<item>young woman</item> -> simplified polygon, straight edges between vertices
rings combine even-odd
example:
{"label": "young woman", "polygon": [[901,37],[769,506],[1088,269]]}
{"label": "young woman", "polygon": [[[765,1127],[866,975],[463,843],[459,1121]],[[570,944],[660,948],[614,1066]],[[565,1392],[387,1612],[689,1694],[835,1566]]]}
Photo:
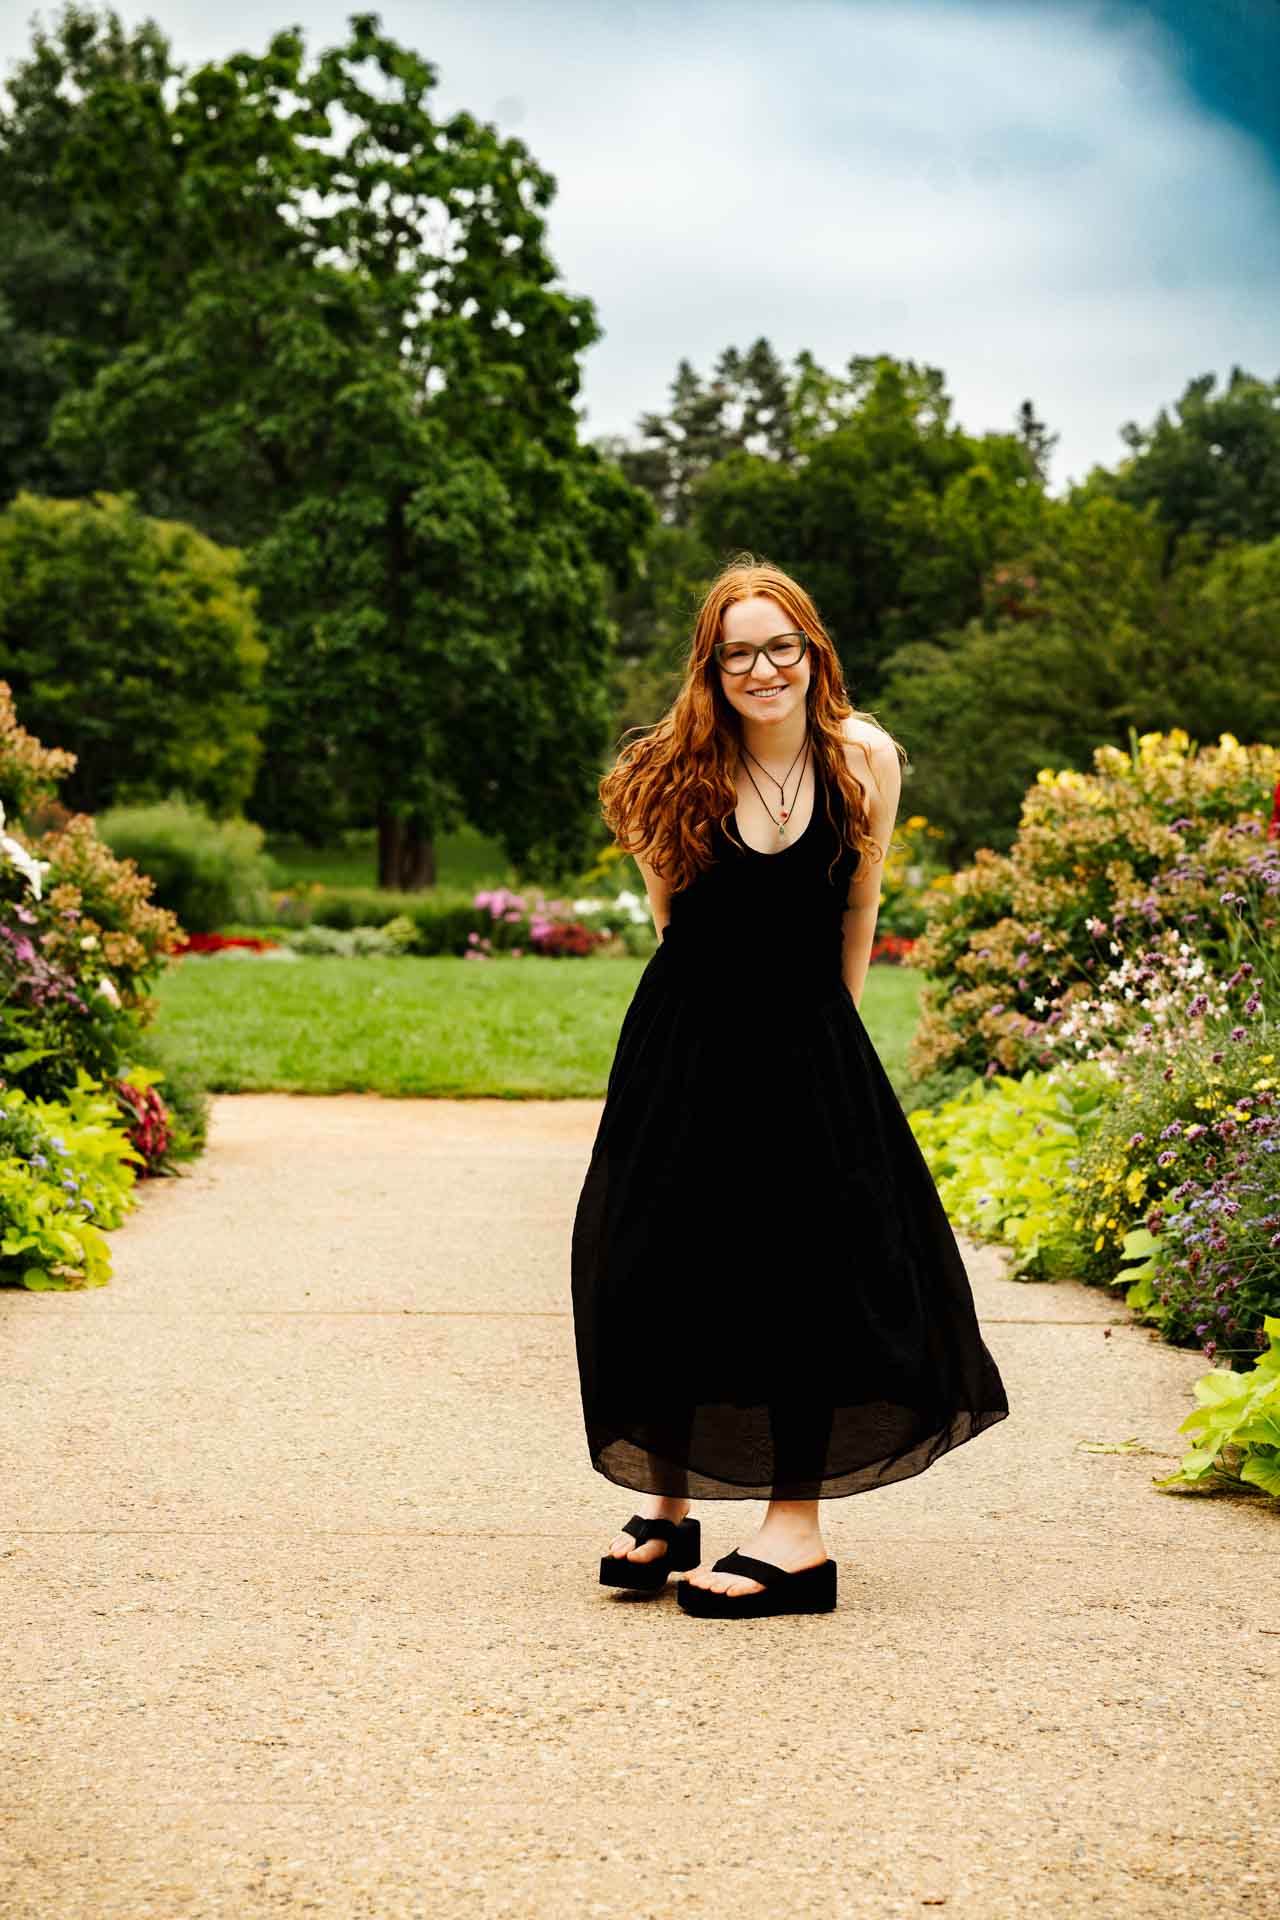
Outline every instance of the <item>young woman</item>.
{"label": "young woman", "polygon": [[[713,582],[698,613],[683,684],[665,718],[624,749],[600,788],[605,820],[642,871],[660,941],[625,1012],[572,1232],[572,1303],[583,1411],[591,1465],[609,1480],[646,1496],[601,1560],[601,1583],[656,1592],[679,1569],[678,1601],[688,1613],[734,1616],[831,1610],[837,1575],[820,1533],[819,1501],[871,1490],[915,1474],[1009,1413],[1001,1377],[981,1338],[965,1267],[929,1171],[858,1012],[877,918],[881,870],[900,798],[901,747],[847,700],[838,656],[808,593],[783,571],[743,555]],[[764,1520],[745,1543],[704,1570],[691,1499],[767,1499]]]}

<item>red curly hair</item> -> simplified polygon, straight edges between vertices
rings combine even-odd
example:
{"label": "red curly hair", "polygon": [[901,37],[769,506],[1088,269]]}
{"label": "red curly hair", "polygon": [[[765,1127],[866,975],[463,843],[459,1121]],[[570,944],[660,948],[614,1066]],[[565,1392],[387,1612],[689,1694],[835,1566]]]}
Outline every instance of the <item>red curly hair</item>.
{"label": "red curly hair", "polygon": [[[723,637],[724,611],[734,603],[760,595],[776,602],[792,626],[807,634],[810,679],[806,697],[812,746],[826,776],[827,811],[841,841],[861,856],[881,858],[885,851],[870,833],[866,786],[848,767],[843,722],[852,716],[880,723],[851,706],[838,654],[810,595],[782,569],[745,552],[726,565],[711,583],[698,610],[681,687],[666,714],[653,727],[626,730],[641,737],[625,745],[599,786],[603,817],[622,851],[640,855],[678,891],[712,863],[713,822],[729,833],[728,819],[738,803],[732,772],[741,748],[740,720],[723,695],[713,648]],[[836,822],[830,808],[833,788],[843,795],[845,819]],[[904,765],[908,757],[900,744],[887,734]]]}

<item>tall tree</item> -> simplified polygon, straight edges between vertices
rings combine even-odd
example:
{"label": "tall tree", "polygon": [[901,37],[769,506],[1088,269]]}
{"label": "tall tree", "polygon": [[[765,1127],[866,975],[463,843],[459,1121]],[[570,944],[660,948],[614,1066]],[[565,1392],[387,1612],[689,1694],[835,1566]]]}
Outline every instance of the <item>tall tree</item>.
{"label": "tall tree", "polygon": [[705,547],[716,555],[737,547],[762,552],[804,580],[834,632],[855,698],[867,705],[877,696],[884,656],[908,641],[959,625],[980,611],[988,572],[1008,549],[1020,547],[1036,522],[1043,494],[1014,434],[967,435],[949,422],[951,405],[939,370],[879,356],[853,358],[845,385],[848,413],[841,423],[813,440],[804,459],[793,466],[739,452],[707,472],[696,485],[696,526]]}
{"label": "tall tree", "polygon": [[1096,468],[1085,488],[1105,491],[1137,508],[1150,504],[1169,533],[1165,566],[1172,567],[1176,545],[1188,534],[1204,535],[1215,545],[1230,541],[1265,542],[1280,534],[1280,378],[1270,383],[1233,366],[1224,391],[1214,392],[1218,377],[1211,373],[1189,380],[1175,408],[1175,419],[1162,407],[1150,427],[1128,422],[1119,430],[1132,455],[1113,474]]}
{"label": "tall tree", "polygon": [[503,838],[512,856],[564,873],[584,858],[598,827],[596,787],[608,724],[607,675],[613,636],[605,605],[609,577],[627,581],[652,513],[645,498],[577,437],[578,354],[599,334],[591,302],[557,290],[542,217],[555,185],[522,145],[462,111],[440,121],[429,109],[435,66],[382,34],[376,14],[353,15],[347,41],[308,62],[300,33],[278,33],[263,56],[243,53],[185,76],[171,95],[152,78],[113,75],[87,93],[55,168],[109,250],[126,260],[139,339],[57,409],[52,437],[59,452],[101,465],[100,484],[133,487],[144,507],[182,513],[216,537],[244,546],[271,654],[267,757],[256,809],[274,824],[312,830],[371,811],[379,824],[383,884],[430,884],[434,833],[465,818]]}
{"label": "tall tree", "polygon": [[1094,747],[1106,742],[1125,748],[1131,726],[1139,733],[1182,727],[1203,743],[1226,731],[1249,740],[1280,740],[1280,674],[1272,638],[1280,618],[1280,542],[1214,549],[1204,535],[1186,535],[1171,569],[1166,566],[1167,532],[1149,506],[1142,511],[1102,494],[1045,502],[1042,530],[1010,568],[1027,587],[1013,611],[1003,585],[994,587],[983,613],[958,630],[904,645],[888,660],[880,714],[912,753],[912,804],[948,833],[950,857],[966,861],[981,844],[1005,849],[1012,841],[1025,788],[1043,766],[1090,768]]}
{"label": "tall tree", "polygon": [[115,80],[162,85],[174,71],[166,40],[152,21],[127,33],[118,18],[70,4],[53,32],[34,26],[31,54],[10,73],[0,100],[0,339],[0,504],[23,488],[63,496],[86,491],[85,476],[48,446],[50,420],[60,397],[90,381],[135,336],[125,261],[106,241],[90,213],[54,174],[85,97]]}
{"label": "tall tree", "polygon": [[216,545],[190,527],[144,517],[128,501],[101,494],[93,501],[58,500],[21,492],[0,516],[0,671],[25,722],[77,755],[61,799],[74,809],[95,813],[113,803],[162,799],[176,787],[218,816],[242,811],[260,758],[261,677],[266,651],[257,634],[251,595],[239,582],[240,554]]}

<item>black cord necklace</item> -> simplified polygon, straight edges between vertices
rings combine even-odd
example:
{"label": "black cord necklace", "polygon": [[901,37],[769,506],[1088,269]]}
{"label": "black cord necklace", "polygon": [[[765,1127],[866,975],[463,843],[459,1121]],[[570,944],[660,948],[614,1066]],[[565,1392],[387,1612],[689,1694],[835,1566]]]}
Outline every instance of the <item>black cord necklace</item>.
{"label": "black cord necklace", "polygon": [[[780,801],[780,819],[775,820],[780,838],[785,838],[786,832],[785,823],[794,810],[795,803],[804,775],[804,766],[802,765],[795,795],[789,808],[785,803],[785,784],[801,755],[805,754],[810,743],[808,732],[781,783],[779,782],[743,744],[742,753],[749,758],[756,759],[756,764],[761,766],[761,770],[779,787]],[[775,819],[751,772],[750,767],[746,766],[747,773],[770,818]]]}

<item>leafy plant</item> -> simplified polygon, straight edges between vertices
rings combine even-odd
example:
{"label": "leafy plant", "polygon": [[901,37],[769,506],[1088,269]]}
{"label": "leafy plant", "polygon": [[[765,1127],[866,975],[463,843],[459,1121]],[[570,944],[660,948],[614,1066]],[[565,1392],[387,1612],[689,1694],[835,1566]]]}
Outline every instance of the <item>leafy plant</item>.
{"label": "leafy plant", "polygon": [[[0,1098],[3,1133],[10,1150],[0,1152],[0,1281],[39,1291],[105,1285],[111,1262],[103,1230],[119,1226],[132,1205],[136,1155],[116,1095],[79,1068],[75,1084],[57,1102],[28,1097],[20,1088],[8,1088]],[[12,1150],[21,1140],[22,1152]]]}
{"label": "leafy plant", "polygon": [[1198,1406],[1181,1422],[1179,1431],[1199,1430],[1199,1441],[1183,1456],[1178,1471],[1156,1482],[1157,1486],[1252,1487],[1280,1502],[1280,1317],[1268,1314],[1262,1326],[1268,1345],[1247,1373],[1214,1369],[1193,1383]]}
{"label": "leafy plant", "polygon": [[931,1109],[917,1108],[907,1116],[951,1219],[979,1239],[1004,1241],[1014,1249],[1012,1274],[1026,1279],[1070,1271],[1070,1253],[1063,1245],[1063,1219],[1069,1170],[1083,1140],[1097,1127],[1116,1090],[1101,1068],[1085,1065],[1066,1077],[1030,1072],[1017,1079],[1005,1075],[973,1080],[964,1090]]}
{"label": "leafy plant", "polygon": [[242,818],[214,819],[204,807],[175,792],[162,802],[147,805],[111,808],[97,817],[97,833],[119,859],[130,861],[150,879],[157,904],[177,917],[186,929],[209,932],[228,921],[251,918],[264,909],[271,883],[272,863],[263,852],[264,832],[258,824]]}

